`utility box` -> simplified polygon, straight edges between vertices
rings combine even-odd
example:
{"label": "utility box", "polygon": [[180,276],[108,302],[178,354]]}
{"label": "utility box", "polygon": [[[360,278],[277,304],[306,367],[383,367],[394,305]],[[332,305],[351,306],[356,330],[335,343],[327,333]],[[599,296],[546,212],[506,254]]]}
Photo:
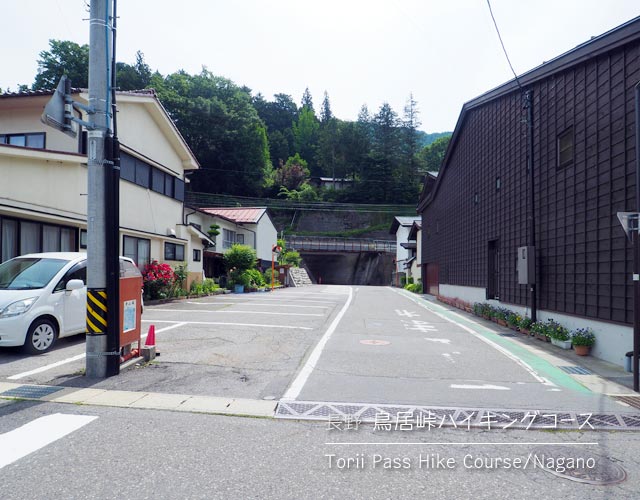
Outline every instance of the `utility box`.
{"label": "utility box", "polygon": [[535,283],[535,247],[531,246],[524,246],[518,248],[517,266],[518,284],[530,285]]}
{"label": "utility box", "polygon": [[120,261],[120,278],[119,282],[120,304],[120,346],[125,347],[137,342],[140,348],[141,332],[142,296],[143,281],[142,276],[138,268],[131,261],[121,258]]}

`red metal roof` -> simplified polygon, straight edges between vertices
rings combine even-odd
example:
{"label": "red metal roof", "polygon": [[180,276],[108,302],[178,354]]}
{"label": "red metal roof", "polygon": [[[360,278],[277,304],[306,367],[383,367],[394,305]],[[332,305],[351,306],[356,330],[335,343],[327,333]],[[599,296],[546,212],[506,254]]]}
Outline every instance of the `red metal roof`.
{"label": "red metal roof", "polygon": [[237,223],[257,223],[267,209],[263,207],[251,207],[229,208],[215,208],[201,208],[201,210],[211,215],[215,215],[223,217]]}

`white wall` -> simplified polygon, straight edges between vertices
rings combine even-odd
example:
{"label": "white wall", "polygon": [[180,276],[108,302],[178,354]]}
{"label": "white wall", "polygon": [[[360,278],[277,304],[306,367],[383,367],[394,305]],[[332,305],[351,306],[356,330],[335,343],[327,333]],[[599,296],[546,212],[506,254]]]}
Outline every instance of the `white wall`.
{"label": "white wall", "polygon": [[266,213],[265,213],[260,220],[257,226],[256,232],[257,234],[257,246],[256,250],[259,259],[271,261],[272,257],[272,248],[277,242],[277,230]]}
{"label": "white wall", "polygon": [[404,264],[409,257],[409,250],[401,246],[401,243],[407,243],[409,233],[411,229],[411,226],[406,226],[400,225],[396,233],[396,260],[398,264],[398,268],[401,272],[404,271]]}
{"label": "white wall", "polygon": [[[537,310],[537,319],[543,321],[553,319],[569,329],[574,330],[578,328],[591,328],[596,336],[596,342],[591,351],[591,355],[620,366],[624,366],[626,352],[631,351],[633,347],[633,327],[599,321],[583,317],[569,315],[551,311]],[[439,286],[440,295],[452,298],[459,298],[468,302],[486,302],[496,306],[504,307],[523,315],[531,316],[530,308],[511,304],[504,304],[495,300],[486,300],[486,288],[469,287],[441,284]]]}

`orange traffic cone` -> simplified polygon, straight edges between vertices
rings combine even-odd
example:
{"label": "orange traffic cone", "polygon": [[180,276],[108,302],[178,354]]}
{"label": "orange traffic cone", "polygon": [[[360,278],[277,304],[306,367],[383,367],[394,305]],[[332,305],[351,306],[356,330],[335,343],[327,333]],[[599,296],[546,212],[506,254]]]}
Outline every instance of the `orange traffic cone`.
{"label": "orange traffic cone", "polygon": [[148,334],[145,341],[145,346],[155,346],[155,327],[154,325],[150,325]]}

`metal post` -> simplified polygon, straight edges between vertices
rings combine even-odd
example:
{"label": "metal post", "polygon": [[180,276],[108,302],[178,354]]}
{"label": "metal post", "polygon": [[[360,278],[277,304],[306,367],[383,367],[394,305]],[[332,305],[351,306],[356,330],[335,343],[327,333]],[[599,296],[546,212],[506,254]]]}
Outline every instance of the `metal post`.
{"label": "metal post", "polygon": [[525,93],[525,107],[527,110],[527,144],[528,148],[527,157],[527,164],[529,180],[529,226],[528,244],[535,249],[531,257],[534,259],[534,270],[533,277],[529,278],[531,313],[531,318],[533,322],[537,321],[536,286],[536,272],[537,268],[536,264],[535,239],[535,196],[534,173],[534,128],[533,91],[530,90]]}
{"label": "metal post", "polygon": [[107,279],[107,255],[105,242],[106,224],[105,202],[107,202],[104,167],[105,163],[105,138],[110,134],[111,116],[111,96],[109,87],[111,66],[110,54],[111,32],[109,25],[111,0],[91,0],[90,11],[89,97],[89,106],[95,111],[92,115],[92,130],[88,130],[88,193],[87,218],[88,234],[87,257],[87,310],[86,377],[107,377],[107,356],[109,355],[107,337],[107,304],[108,300]]}
{"label": "metal post", "polygon": [[[633,263],[634,307],[633,350],[633,379],[634,391],[640,392],[639,381],[640,339],[640,244],[639,240],[640,220],[636,219],[636,223],[635,228],[632,232],[633,250],[634,259]],[[635,147],[636,169],[635,189],[636,193],[636,212],[640,212],[640,81],[635,87],[635,128],[636,136]]]}
{"label": "metal post", "polygon": [[271,291],[275,290],[274,289],[275,283],[275,254],[272,247],[272,257],[271,276]]}

